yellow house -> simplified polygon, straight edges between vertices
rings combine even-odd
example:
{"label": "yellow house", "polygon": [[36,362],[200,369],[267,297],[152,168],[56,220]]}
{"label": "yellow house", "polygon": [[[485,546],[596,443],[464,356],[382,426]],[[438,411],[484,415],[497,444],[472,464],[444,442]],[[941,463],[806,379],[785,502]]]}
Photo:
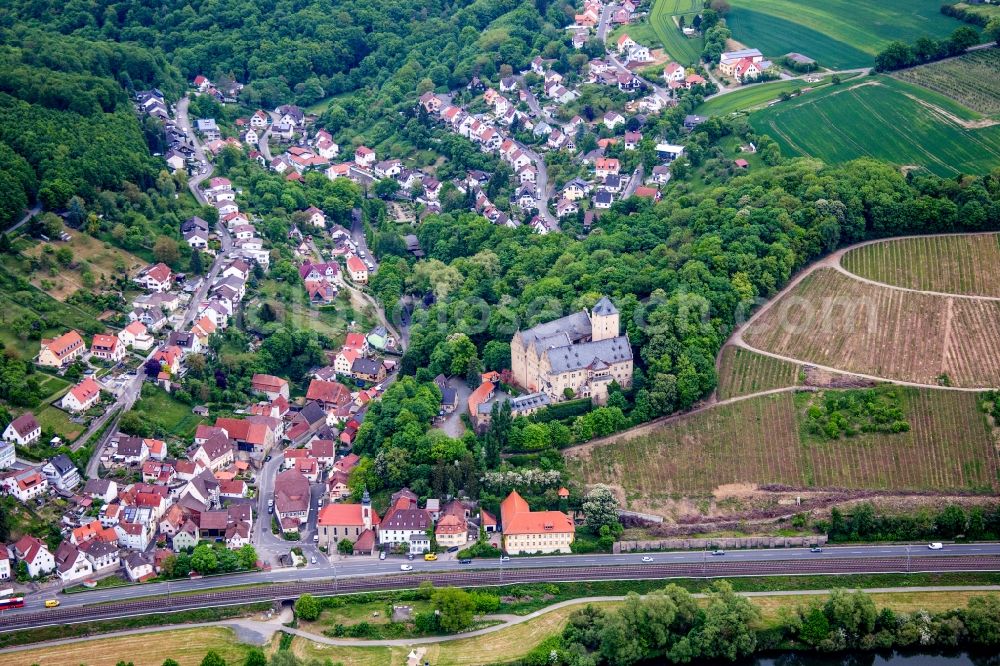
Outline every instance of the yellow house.
{"label": "yellow house", "polygon": [[568,515],[559,511],[531,511],[529,505],[516,491],[512,492],[501,504],[501,519],[504,550],[509,554],[534,553],[570,553],[575,534],[575,525]]}
{"label": "yellow house", "polygon": [[54,339],[42,339],[38,361],[39,365],[58,368],[67,366],[85,353],[86,347],[82,338],[78,332],[72,330]]}

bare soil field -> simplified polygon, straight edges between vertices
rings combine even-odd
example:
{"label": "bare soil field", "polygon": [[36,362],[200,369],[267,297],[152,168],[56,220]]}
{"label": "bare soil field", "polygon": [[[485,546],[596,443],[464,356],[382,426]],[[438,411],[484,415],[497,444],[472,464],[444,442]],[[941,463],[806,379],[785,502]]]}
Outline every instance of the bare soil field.
{"label": "bare soil field", "polygon": [[904,288],[953,294],[1000,297],[1000,235],[993,233],[947,236],[935,236],[889,240],[863,246],[845,254],[841,262],[845,269],[864,278]]}
{"label": "bare soil field", "polygon": [[754,348],[806,362],[893,380],[931,385],[941,384],[945,372],[949,385],[959,387],[990,387],[1000,385],[996,351],[1000,346],[1000,308],[972,300],[893,289],[856,280],[834,269],[822,268],[807,276],[744,332],[744,341]]}

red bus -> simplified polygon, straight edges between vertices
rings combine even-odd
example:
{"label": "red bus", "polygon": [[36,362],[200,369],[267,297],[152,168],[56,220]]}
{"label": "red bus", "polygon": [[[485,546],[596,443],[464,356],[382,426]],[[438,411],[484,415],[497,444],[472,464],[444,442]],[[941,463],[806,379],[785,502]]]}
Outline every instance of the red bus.
{"label": "red bus", "polygon": [[14,597],[8,597],[0,599],[0,611],[24,607],[24,596],[16,596]]}

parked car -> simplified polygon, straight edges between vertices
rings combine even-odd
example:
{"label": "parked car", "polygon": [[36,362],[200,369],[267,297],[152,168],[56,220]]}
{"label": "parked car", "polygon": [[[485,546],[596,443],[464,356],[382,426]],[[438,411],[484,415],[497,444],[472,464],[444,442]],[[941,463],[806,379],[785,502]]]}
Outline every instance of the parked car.
{"label": "parked car", "polygon": [[432,553],[426,553],[424,556],[424,560],[427,561],[436,561],[438,558],[436,554]]}
{"label": "parked car", "polygon": [[929,544],[928,543],[928,548],[932,550],[939,550],[943,549],[943,544],[939,542],[933,542]]}
{"label": "parked car", "polygon": [[411,571],[413,570],[413,566],[408,564],[403,564],[399,567],[401,571]]}
{"label": "parked car", "polygon": [[411,552],[407,555],[407,559],[412,561],[413,559],[414,561],[414,556]]}
{"label": "parked car", "polygon": [[459,550],[459,546],[454,546],[447,549],[448,554],[449,553],[456,552]]}
{"label": "parked car", "polygon": [[312,564],[316,564],[317,562],[317,558],[314,556],[312,556],[311,561]]}
{"label": "parked car", "polygon": [[380,552],[379,557],[380,560],[385,560],[386,558],[386,550],[385,552],[384,550]]}

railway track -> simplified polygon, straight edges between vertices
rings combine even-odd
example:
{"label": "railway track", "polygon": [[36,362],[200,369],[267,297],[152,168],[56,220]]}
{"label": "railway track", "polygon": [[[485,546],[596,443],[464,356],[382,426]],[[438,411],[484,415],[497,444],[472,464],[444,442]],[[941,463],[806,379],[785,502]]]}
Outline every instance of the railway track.
{"label": "railway track", "polygon": [[637,565],[584,566],[494,569],[453,572],[398,574],[263,585],[190,594],[168,595],[118,602],[111,602],[38,611],[13,611],[0,615],[0,633],[38,627],[86,622],[182,611],[203,608],[288,601],[306,593],[323,596],[416,588],[421,582],[430,581],[436,586],[476,587],[541,582],[574,582],[612,580],[665,580],[673,578],[712,578],[780,575],[855,574],[864,573],[927,573],[973,571],[1000,571],[1000,555],[960,555],[956,556],[931,556],[764,561],[726,561],[710,560],[699,563],[654,563]]}

